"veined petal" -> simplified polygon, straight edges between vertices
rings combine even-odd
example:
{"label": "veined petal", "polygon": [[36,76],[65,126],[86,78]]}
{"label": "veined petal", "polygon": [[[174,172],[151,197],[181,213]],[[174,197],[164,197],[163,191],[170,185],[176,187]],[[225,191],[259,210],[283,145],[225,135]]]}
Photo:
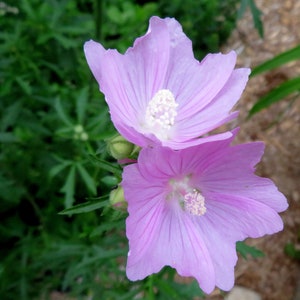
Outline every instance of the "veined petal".
{"label": "veined petal", "polygon": [[224,86],[211,102],[201,110],[194,109],[193,114],[188,118],[181,118],[179,112],[178,118],[174,127],[172,137],[174,141],[183,142],[200,136],[222,125],[238,115],[235,113],[229,113],[232,108],[239,99],[245,87],[250,71],[249,69],[238,69],[233,71],[230,77]]}
{"label": "veined petal", "polygon": [[200,181],[204,189],[209,192],[213,191],[230,195],[237,195],[250,198],[263,203],[274,209],[275,211],[280,212],[286,210],[288,206],[286,199],[283,194],[279,192],[277,188],[271,180],[266,178],[262,178],[254,174],[254,167],[260,159],[263,153],[264,145],[260,142],[254,142],[252,143],[244,144],[231,147],[220,157],[213,162],[205,171]]}
{"label": "veined petal", "polygon": [[201,236],[206,244],[208,249],[214,249],[210,253],[211,258],[214,266],[215,272],[216,284],[221,290],[228,291],[233,287],[234,283],[234,268],[236,264],[238,258],[236,252],[236,239],[227,234],[225,236],[222,231],[218,230],[220,224],[214,220],[214,214],[208,212],[207,215],[200,219],[194,220]]}
{"label": "veined petal", "polygon": [[[135,41],[133,47],[128,49],[123,56],[115,50],[106,50],[99,44],[92,41],[86,43],[84,49],[89,66],[98,82],[108,104],[112,120],[118,131],[128,140],[142,147],[160,145],[176,149],[182,149],[210,141],[226,138],[231,134],[217,135],[210,137],[204,137],[209,131],[236,117],[236,113],[229,113],[245,83],[246,77],[242,74],[238,80],[235,75],[243,72],[234,70],[236,55],[234,50],[227,54],[209,54],[200,62],[194,58],[191,41],[185,35],[180,24],[175,19],[167,18],[152,17],[146,34]],[[198,140],[203,137],[203,141]]]}
{"label": "veined petal", "polygon": [[164,84],[169,58],[169,34],[167,26],[163,20],[158,18],[151,18],[148,33],[135,41],[133,48],[129,48],[123,56],[115,50],[106,50],[99,44],[93,41],[87,42],[84,47],[85,53],[89,66],[98,82],[101,90],[104,94],[110,109],[110,113],[113,121],[117,129],[121,128],[123,123],[128,126],[135,128],[136,133],[129,138],[125,134],[125,137],[132,142],[142,146],[141,140],[138,136],[145,137],[138,131],[143,121],[147,104],[153,96]]}
{"label": "veined petal", "polygon": [[215,228],[217,228],[226,238],[230,239],[243,240],[248,237],[256,238],[261,237],[267,234],[272,234],[282,230],[283,228],[283,224],[282,220],[276,211],[267,205],[249,198],[218,193],[205,194],[207,201],[207,211],[211,211],[211,214],[207,213],[205,217],[209,218]]}
{"label": "veined petal", "polygon": [[[287,207],[286,199],[276,188],[272,182],[254,175],[254,166],[259,160],[263,152],[263,143],[253,143],[236,146],[229,146],[238,130],[234,130],[230,138],[223,140],[207,143],[177,151],[162,147],[143,149],[136,164],[125,167],[122,183],[128,203],[127,233],[130,248],[127,266],[128,277],[133,280],[142,279],[148,275],[158,272],[163,266],[168,265],[175,268],[180,275],[195,277],[204,291],[210,293],[216,284],[221,289],[228,290],[233,286],[234,278],[234,267],[237,259],[235,243],[248,237],[260,237],[266,234],[273,234],[283,229],[283,223],[278,213]],[[268,193],[272,199],[267,199]]]}
{"label": "veined petal", "polygon": [[224,86],[232,74],[236,61],[236,55],[234,51],[232,51],[227,54],[209,54],[200,63],[194,59],[192,63],[189,59],[173,62],[173,69],[171,64],[170,68],[172,71],[168,80],[168,86],[175,96],[179,104],[177,120],[181,120],[191,117],[196,112],[202,110],[205,106],[209,104]]}
{"label": "veined petal", "polygon": [[[192,276],[196,278],[200,286],[205,292],[209,293],[215,288],[215,275],[213,266],[209,252],[199,233],[191,221],[189,217],[184,214],[168,209],[158,211],[162,214],[156,216],[156,221],[155,232],[156,238],[151,238],[154,235],[152,226],[145,227],[145,231],[142,233],[146,236],[134,240],[129,237],[130,254],[128,258],[126,270],[128,278],[133,280],[142,279],[151,274],[160,271],[166,264],[176,269],[179,274],[183,276]],[[129,215],[127,223],[127,231],[131,231],[131,229],[138,227],[141,223],[131,222],[131,216]],[[149,235],[151,240],[147,240]]]}

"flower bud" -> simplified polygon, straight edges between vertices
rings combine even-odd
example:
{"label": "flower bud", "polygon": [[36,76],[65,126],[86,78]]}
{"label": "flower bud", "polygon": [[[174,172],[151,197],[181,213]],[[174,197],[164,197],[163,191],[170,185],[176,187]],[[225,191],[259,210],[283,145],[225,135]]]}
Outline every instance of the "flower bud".
{"label": "flower bud", "polygon": [[124,196],[124,192],[123,188],[119,185],[118,187],[110,192],[109,199],[110,203],[115,209],[123,211],[126,211],[127,207],[127,203]]}
{"label": "flower bud", "polygon": [[131,155],[133,151],[135,146],[120,135],[117,136],[109,140],[107,145],[109,153],[117,160],[127,158]]}

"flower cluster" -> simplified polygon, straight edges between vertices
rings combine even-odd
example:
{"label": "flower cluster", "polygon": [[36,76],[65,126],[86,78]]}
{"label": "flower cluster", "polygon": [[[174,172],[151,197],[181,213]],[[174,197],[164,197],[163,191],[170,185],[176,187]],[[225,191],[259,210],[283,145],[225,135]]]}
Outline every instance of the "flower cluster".
{"label": "flower cluster", "polygon": [[263,153],[263,144],[259,142],[230,146],[238,130],[214,134],[210,132],[236,117],[238,112],[230,112],[244,90],[250,71],[245,68],[235,69],[236,55],[234,51],[227,54],[209,54],[200,62],[194,58],[191,41],[184,34],[180,25],[175,19],[152,17],[147,33],[135,41],[133,47],[128,49],[123,55],[115,50],[105,49],[98,43],[90,41],[85,44],[84,49],[88,64],[104,95],[115,127],[124,138],[141,148],[137,161],[124,167],[122,185],[129,215],[126,221],[126,232],[129,242],[129,250],[126,271],[129,279],[138,280],[157,272],[167,265],[175,268],[180,275],[195,277],[203,291],[210,293],[217,286],[224,290],[230,290],[234,283],[234,267],[237,261],[236,242],[249,237],[259,237],[281,231],[284,226],[278,213],[287,209],[287,201],[271,180],[254,175],[255,167]]}

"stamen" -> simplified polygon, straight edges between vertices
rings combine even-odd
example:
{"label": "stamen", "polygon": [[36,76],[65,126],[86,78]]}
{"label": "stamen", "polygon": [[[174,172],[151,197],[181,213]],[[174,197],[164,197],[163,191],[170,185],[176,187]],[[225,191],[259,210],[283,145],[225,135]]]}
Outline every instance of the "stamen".
{"label": "stamen", "polygon": [[204,215],[206,213],[205,200],[203,196],[195,189],[193,191],[186,194],[185,193],[184,200],[184,209],[188,212],[193,215],[200,216]]}
{"label": "stamen", "polygon": [[174,96],[171,91],[166,89],[162,89],[157,92],[150,101],[147,106],[145,119],[147,128],[160,137],[165,137],[167,132],[174,124],[175,118],[177,114],[176,109],[178,105],[175,100]]}

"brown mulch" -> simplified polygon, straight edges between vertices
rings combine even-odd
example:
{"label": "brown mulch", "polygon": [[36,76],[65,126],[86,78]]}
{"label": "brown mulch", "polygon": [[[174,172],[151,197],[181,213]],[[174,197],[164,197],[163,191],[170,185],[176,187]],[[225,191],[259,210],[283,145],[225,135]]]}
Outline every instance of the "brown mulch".
{"label": "brown mulch", "polygon": [[[236,284],[249,288],[259,293],[263,300],[295,300],[296,289],[300,287],[300,264],[285,254],[284,249],[287,243],[293,243],[299,247],[300,225],[300,98],[294,95],[258,113],[246,121],[246,117],[253,104],[263,95],[287,79],[295,77],[300,75],[300,61],[290,63],[275,70],[251,78],[237,108],[240,112],[239,118],[235,125],[240,125],[240,130],[238,138],[240,142],[260,140],[265,142],[266,146],[265,154],[257,170],[258,175],[271,178],[288,199],[289,209],[281,215],[285,224],[284,230],[277,234],[259,239],[246,241],[249,245],[253,245],[265,253],[265,257],[259,258],[240,259],[236,268]],[[300,44],[300,0],[294,0],[285,1],[279,0],[255,0],[257,5],[263,13],[263,21],[265,34],[262,40],[254,28],[250,12],[238,23],[238,27],[233,33],[223,51],[234,49],[238,52],[238,66],[253,67],[279,54]],[[207,299],[224,299],[216,290],[214,295]]]}

